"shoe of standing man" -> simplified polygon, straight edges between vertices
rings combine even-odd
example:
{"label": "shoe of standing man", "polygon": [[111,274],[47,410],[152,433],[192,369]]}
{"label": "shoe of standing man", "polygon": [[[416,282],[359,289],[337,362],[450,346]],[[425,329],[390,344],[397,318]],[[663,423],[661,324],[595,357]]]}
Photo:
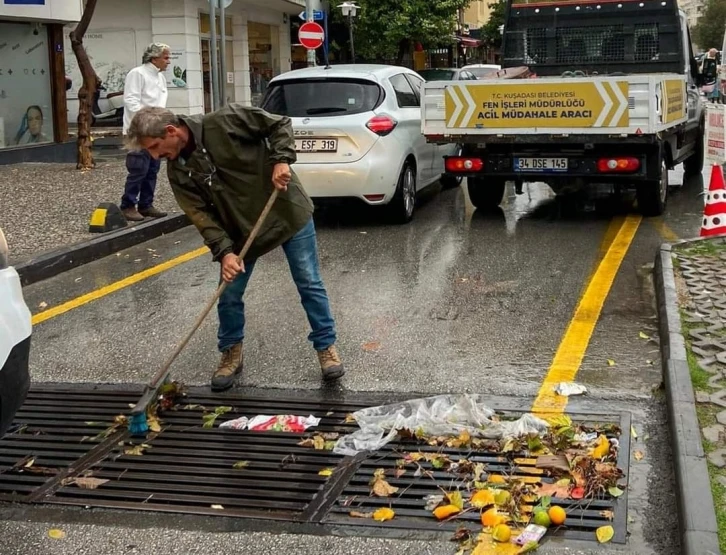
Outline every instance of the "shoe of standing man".
{"label": "shoe of standing man", "polygon": [[[125,135],[134,116],[142,107],[166,107],[168,93],[164,72],[170,62],[170,49],[168,45],[153,42],[146,49],[142,58],[142,65],[131,70],[127,75],[124,87],[124,110],[123,133]],[[153,206],[157,177],[160,167],[160,161],[154,159],[144,150],[135,150],[127,152],[126,165],[128,173],[120,207],[127,221],[143,221],[145,217],[158,218],[167,215]]]}

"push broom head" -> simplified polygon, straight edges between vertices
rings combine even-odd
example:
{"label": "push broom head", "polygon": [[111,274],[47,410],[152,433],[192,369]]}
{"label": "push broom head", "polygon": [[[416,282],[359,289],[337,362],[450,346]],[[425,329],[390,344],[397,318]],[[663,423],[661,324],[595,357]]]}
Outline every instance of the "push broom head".
{"label": "push broom head", "polygon": [[146,414],[145,411],[137,414],[131,414],[128,427],[129,433],[133,436],[138,436],[145,435],[149,430]]}

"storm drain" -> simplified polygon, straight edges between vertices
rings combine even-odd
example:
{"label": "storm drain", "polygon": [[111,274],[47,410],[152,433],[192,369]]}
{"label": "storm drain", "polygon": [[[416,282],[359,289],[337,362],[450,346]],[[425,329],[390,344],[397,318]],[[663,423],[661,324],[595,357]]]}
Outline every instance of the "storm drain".
{"label": "storm drain", "polygon": [[[412,454],[445,457],[449,464],[483,465],[482,481],[494,476],[545,482],[551,481],[536,466],[536,460],[521,454],[506,456],[480,449],[432,447],[412,439],[391,443],[379,451],[346,458],[327,450],[300,445],[301,439],[320,433],[327,438],[352,432],[357,426],[345,420],[347,415],[365,407],[380,404],[380,400],[346,395],[345,401],[300,397],[293,393],[283,396],[190,394],[177,410],[164,412],[161,432],[140,440],[130,438],[124,426],[113,427],[114,419],[138,399],[139,390],[99,390],[89,387],[47,388],[32,389],[10,432],[0,443],[0,501],[217,516],[314,524],[335,532],[394,535],[398,531],[415,540],[415,531],[451,533],[463,525],[473,530],[481,529],[479,512],[464,513],[454,520],[438,522],[425,507],[427,497],[471,486],[448,472],[432,468],[422,473],[403,467],[401,461]],[[609,524],[615,529],[614,543],[626,542],[627,495],[616,499],[552,500],[567,510],[566,524],[552,534],[574,539],[594,540],[596,528]],[[232,409],[223,417],[264,414],[313,415],[322,419],[319,426],[305,433],[229,431],[202,427],[203,416],[221,405]],[[601,415],[570,414],[576,422],[617,425],[621,430],[631,430],[628,414]],[[372,478],[383,468],[389,485],[398,489],[397,494],[385,498],[370,496]],[[385,507],[393,509],[397,517],[385,522],[352,516]],[[627,477],[629,454],[629,433],[622,433],[618,464]],[[505,415],[515,417],[522,413],[510,412]]]}

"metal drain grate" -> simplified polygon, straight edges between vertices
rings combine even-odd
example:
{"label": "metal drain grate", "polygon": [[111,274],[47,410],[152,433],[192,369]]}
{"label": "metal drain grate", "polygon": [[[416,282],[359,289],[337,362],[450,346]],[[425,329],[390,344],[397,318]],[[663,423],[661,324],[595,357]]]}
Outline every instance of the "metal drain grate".
{"label": "metal drain grate", "polygon": [[[191,394],[185,402],[195,408],[165,412],[161,432],[142,441],[131,440],[123,427],[106,438],[96,437],[113,423],[115,417],[138,399],[139,390],[94,389],[90,387],[34,388],[16,418],[16,429],[0,441],[0,501],[50,504],[216,516],[318,525],[331,532],[390,536],[399,532],[410,538],[440,532],[449,533],[464,523],[480,528],[478,513],[466,514],[455,520],[439,523],[425,507],[424,497],[461,486],[454,474],[435,470],[431,476],[415,477],[410,470],[396,479],[392,473],[397,461],[405,452],[444,453],[454,462],[463,459],[486,465],[486,472],[547,482],[531,458],[516,455],[510,459],[488,452],[422,446],[410,440],[390,444],[380,451],[345,458],[328,451],[297,445],[305,434],[232,431],[201,428],[204,407],[230,406],[234,410],[223,418],[261,414],[294,414],[321,417],[321,423],[311,433],[350,433],[357,426],[345,423],[346,415],[362,408],[387,402],[380,398],[346,395],[344,402],[295,392],[277,395],[215,396],[207,393]],[[616,500],[608,499],[589,501],[556,500],[568,511],[566,527],[554,533],[568,538],[594,540],[594,529],[608,523],[602,511],[613,511],[614,542],[626,542],[626,495]],[[400,491],[390,498],[371,498],[369,482],[377,468],[386,468],[386,479]],[[621,430],[630,430],[629,415],[569,415],[578,422],[619,424]],[[393,507],[397,518],[383,523],[348,516],[351,510],[369,512],[381,507]],[[618,465],[627,474],[629,455],[629,434],[622,433]],[[84,489],[73,483],[73,478],[86,476],[106,481],[95,489]],[[145,443],[140,455],[128,454],[129,447]],[[329,478],[317,474],[324,468],[336,468]],[[502,414],[517,417],[520,413],[509,411]],[[243,468],[233,468],[241,460],[246,462]]]}
{"label": "metal drain grate", "polygon": [[[139,397],[137,393],[120,392],[104,397],[89,389],[58,392],[43,390],[34,390],[30,392],[23,407],[17,413],[14,425],[0,443],[0,501],[32,502],[46,495],[54,483],[83,470],[104,451],[112,447],[114,441],[98,436],[112,424],[115,416],[128,409],[129,404]],[[12,470],[14,465],[24,466],[32,461],[32,467],[21,470]]]}
{"label": "metal drain grate", "polygon": [[[446,491],[465,490],[470,482],[458,478],[454,473],[432,469],[429,463],[421,463],[430,473],[416,477],[411,466],[407,465],[405,474],[395,478],[396,461],[404,458],[407,453],[417,453],[446,455],[454,464],[465,459],[473,464],[482,463],[486,469],[480,480],[486,481],[490,475],[500,476],[509,480],[521,480],[527,483],[553,483],[552,479],[543,476],[542,470],[536,468],[536,459],[514,454],[511,459],[492,453],[425,446],[411,441],[389,445],[362,461],[358,469],[342,490],[338,499],[322,522],[328,524],[414,530],[454,532],[459,527],[468,525],[473,531],[481,528],[479,512],[468,512],[452,520],[440,522],[434,518],[431,511],[425,509],[425,497]],[[612,542],[625,544],[626,536],[627,501],[624,496],[618,499],[606,498],[582,501],[553,498],[551,502],[564,508],[568,515],[563,528],[551,530],[550,535],[580,540],[595,540],[594,531],[601,526],[612,525],[616,532]],[[385,469],[386,482],[400,490],[394,496],[382,498],[370,495],[370,483],[376,469]],[[394,519],[383,523],[349,516],[350,511],[368,513],[384,507],[392,508],[396,515]],[[593,420],[582,415],[569,415],[579,422],[603,424],[617,422],[622,430],[630,430],[630,420],[626,414],[622,418]],[[629,453],[628,434],[623,433],[621,439],[618,466],[626,471]],[[525,505],[531,513],[532,504]],[[606,515],[612,513],[612,522]]]}

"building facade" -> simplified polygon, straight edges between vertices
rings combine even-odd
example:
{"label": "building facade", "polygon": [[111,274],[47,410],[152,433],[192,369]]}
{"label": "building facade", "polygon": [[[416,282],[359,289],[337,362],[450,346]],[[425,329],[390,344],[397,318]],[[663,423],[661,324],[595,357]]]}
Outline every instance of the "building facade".
{"label": "building facade", "polygon": [[685,13],[687,17],[689,27],[693,29],[702,15],[705,8],[705,0],[679,0],[678,5]]}
{"label": "building facade", "polygon": [[82,0],[0,0],[0,153],[22,148],[42,148],[65,140],[67,136],[64,60],[66,56],[63,35],[64,25],[79,21],[82,13]]}
{"label": "building facade", "polygon": [[472,0],[468,7],[463,10],[463,23],[468,26],[470,30],[481,29],[489,20],[491,12],[489,5],[494,0]]}
{"label": "building facade", "polygon": [[[210,0],[99,0],[84,43],[96,71],[108,94],[122,90],[126,73],[140,63],[144,48],[151,42],[163,42],[171,47],[172,61],[166,75],[169,93],[167,106],[178,113],[187,114],[202,113],[211,110],[211,41]],[[218,8],[216,15],[216,42],[218,70],[221,62],[221,48],[226,54],[223,97],[226,101],[255,105],[259,103],[271,78],[290,69],[293,50],[290,21],[305,9],[305,0],[228,0],[225,12],[225,45],[221,41],[221,22]],[[68,114],[71,121],[76,118],[78,107],[77,92],[81,82],[80,73],[75,58],[71,56],[66,59],[66,72],[74,82],[68,93]],[[66,37],[73,27],[66,28]]]}

